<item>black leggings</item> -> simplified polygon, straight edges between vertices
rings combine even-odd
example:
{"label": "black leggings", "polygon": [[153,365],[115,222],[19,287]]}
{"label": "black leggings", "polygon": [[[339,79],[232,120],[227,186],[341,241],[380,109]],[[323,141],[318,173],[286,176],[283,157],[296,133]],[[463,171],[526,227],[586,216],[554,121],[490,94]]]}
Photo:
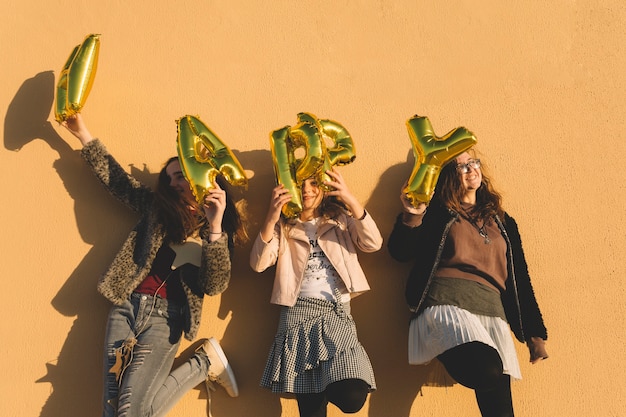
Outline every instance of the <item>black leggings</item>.
{"label": "black leggings", "polygon": [[482,417],[514,417],[509,375],[503,374],[503,367],[501,359],[497,351],[493,348],[481,342],[469,342],[450,349],[437,356],[443,364],[450,375],[459,383],[474,390]]}
{"label": "black leggings", "polygon": [[369,384],[360,379],[348,379],[329,384],[326,390],[320,393],[308,394],[296,394],[300,417],[326,417],[327,413],[327,405],[329,402],[335,405],[345,413],[356,413],[363,407],[369,391]]}

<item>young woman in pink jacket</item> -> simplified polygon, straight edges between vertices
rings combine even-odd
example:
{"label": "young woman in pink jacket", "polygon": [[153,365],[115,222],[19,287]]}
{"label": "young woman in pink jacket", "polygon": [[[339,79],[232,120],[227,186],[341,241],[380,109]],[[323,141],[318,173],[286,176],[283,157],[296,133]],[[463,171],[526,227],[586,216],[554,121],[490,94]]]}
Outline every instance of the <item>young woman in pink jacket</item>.
{"label": "young woman in pink jacket", "polygon": [[315,417],[326,416],[328,402],[333,403],[345,413],[355,413],[361,409],[369,392],[376,389],[372,367],[367,354],[358,339],[355,324],[350,313],[350,298],[370,289],[366,278],[358,262],[356,249],[366,252],[378,251],[382,245],[382,238],[376,224],[350,191],[341,175],[335,168],[326,172],[332,180],[324,183],[334,190],[325,192],[313,177],[305,180],[302,186],[302,210],[297,219],[289,220],[280,215],[282,208],[291,198],[291,194],[281,184],[273,189],[268,213],[251,251],[250,262],[253,269],[259,273],[276,263],[276,271],[271,302],[282,306],[278,329],[260,384],[276,393],[295,393],[301,417]]}

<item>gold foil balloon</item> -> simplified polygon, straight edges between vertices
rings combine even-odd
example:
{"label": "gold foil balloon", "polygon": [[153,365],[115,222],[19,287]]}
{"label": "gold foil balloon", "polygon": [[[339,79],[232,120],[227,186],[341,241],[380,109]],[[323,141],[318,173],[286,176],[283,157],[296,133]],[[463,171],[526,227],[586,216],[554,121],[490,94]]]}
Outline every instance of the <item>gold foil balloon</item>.
{"label": "gold foil balloon", "polygon": [[291,199],[282,208],[282,214],[288,218],[296,217],[302,210],[301,191],[295,176],[296,164],[294,149],[290,144],[289,131],[289,125],[281,129],[273,131],[270,135],[270,145],[272,157],[277,184],[284,186],[287,191],[291,194]]}
{"label": "gold foil balloon", "polygon": [[55,108],[55,119],[60,123],[67,119],[69,115],[68,106],[68,93],[67,95],[68,85],[69,69],[81,45],[77,45],[73,50],[65,64],[60,74],[57,84],[57,90]]}
{"label": "gold foil balloon", "polygon": [[241,165],[230,149],[197,117],[186,115],[177,121],[178,130],[177,145],[179,160],[183,173],[190,184],[194,195],[199,204],[202,204],[207,191],[215,187],[214,183],[217,176],[221,174],[231,185],[247,187],[247,178]]}
{"label": "gold foil balloon", "polygon": [[299,122],[296,126],[289,128],[288,132],[290,147],[294,153],[295,158],[295,150],[299,148],[303,148],[305,153],[304,157],[296,162],[295,171],[295,180],[299,185],[306,179],[311,177],[320,169],[325,157],[325,145],[318,125],[315,119],[308,114],[299,112],[298,117]]}
{"label": "gold foil balloon", "polygon": [[350,135],[343,125],[331,120],[319,120],[323,134],[330,138],[334,142],[334,146],[332,148],[328,148],[328,156],[331,165],[344,165],[353,162],[356,156],[356,152],[354,143]]}
{"label": "gold foil balloon", "polygon": [[81,111],[91,90],[96,73],[99,53],[100,42],[98,34],[87,35],[82,44],[75,47],[66,62],[60,74],[57,86],[57,98],[55,108],[55,119],[59,122],[63,122],[69,117]]}
{"label": "gold foil balloon", "polygon": [[333,141],[334,145],[327,149],[326,155],[323,166],[319,173],[318,183],[327,191],[332,188],[323,183],[332,179],[325,172],[330,169],[335,165],[339,166],[348,164],[353,162],[356,157],[356,152],[354,143],[350,135],[343,125],[331,120],[326,119],[317,121],[323,133],[323,138],[328,138]]}
{"label": "gold foil balloon", "polygon": [[[292,127],[288,126],[270,133],[270,144],[277,182],[285,187],[291,193],[291,200],[283,206],[282,213],[289,218],[295,217],[302,211],[301,187],[304,180],[313,176],[317,177],[318,184],[325,189],[329,189],[322,183],[330,179],[325,172],[335,165],[342,165],[352,162],[355,158],[353,141],[346,129],[338,123],[330,120],[321,120],[309,113],[298,113],[298,125]],[[334,146],[329,148],[326,144],[326,137],[334,142]],[[299,149],[304,152],[303,158],[297,158],[296,153]]]}
{"label": "gold foil balloon", "polygon": [[415,165],[407,185],[403,191],[413,206],[417,207],[418,203],[429,203],[432,196],[442,167],[448,162],[475,145],[477,141],[473,133],[463,127],[456,128],[442,137],[437,137],[428,118],[416,115],[407,121],[407,126],[412,144],[415,158]]}

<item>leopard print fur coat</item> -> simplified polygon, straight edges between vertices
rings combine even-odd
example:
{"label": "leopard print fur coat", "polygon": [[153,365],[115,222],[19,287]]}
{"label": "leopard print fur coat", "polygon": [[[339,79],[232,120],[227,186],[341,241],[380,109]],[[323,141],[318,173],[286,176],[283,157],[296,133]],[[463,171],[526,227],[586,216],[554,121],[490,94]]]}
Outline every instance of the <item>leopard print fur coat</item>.
{"label": "leopard print fur coat", "polygon": [[[165,238],[164,227],[158,222],[153,191],[126,172],[108,152],[100,140],[95,139],[82,148],[81,154],[96,176],[112,195],[129,207],[140,214],[140,219],[125,241],[110,265],[99,281],[97,289],[100,293],[114,304],[119,305],[129,298],[134,289],[140,284],[150,271],[154,259]],[[207,230],[201,230],[202,244],[202,258],[200,268],[187,264],[178,268],[187,301],[184,330],[186,339],[193,340],[199,328],[204,295],[216,295],[226,290],[230,280],[231,269],[230,252],[228,246],[228,237],[224,232],[218,240],[209,243]]]}

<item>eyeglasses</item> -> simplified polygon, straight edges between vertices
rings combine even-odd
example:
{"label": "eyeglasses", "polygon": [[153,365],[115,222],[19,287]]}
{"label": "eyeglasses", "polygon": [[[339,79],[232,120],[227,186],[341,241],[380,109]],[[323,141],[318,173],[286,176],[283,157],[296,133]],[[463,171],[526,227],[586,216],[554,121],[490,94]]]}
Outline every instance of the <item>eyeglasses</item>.
{"label": "eyeglasses", "polygon": [[464,164],[457,164],[456,169],[462,174],[466,174],[470,172],[470,169],[478,169],[482,166],[481,165],[480,159],[470,159]]}

